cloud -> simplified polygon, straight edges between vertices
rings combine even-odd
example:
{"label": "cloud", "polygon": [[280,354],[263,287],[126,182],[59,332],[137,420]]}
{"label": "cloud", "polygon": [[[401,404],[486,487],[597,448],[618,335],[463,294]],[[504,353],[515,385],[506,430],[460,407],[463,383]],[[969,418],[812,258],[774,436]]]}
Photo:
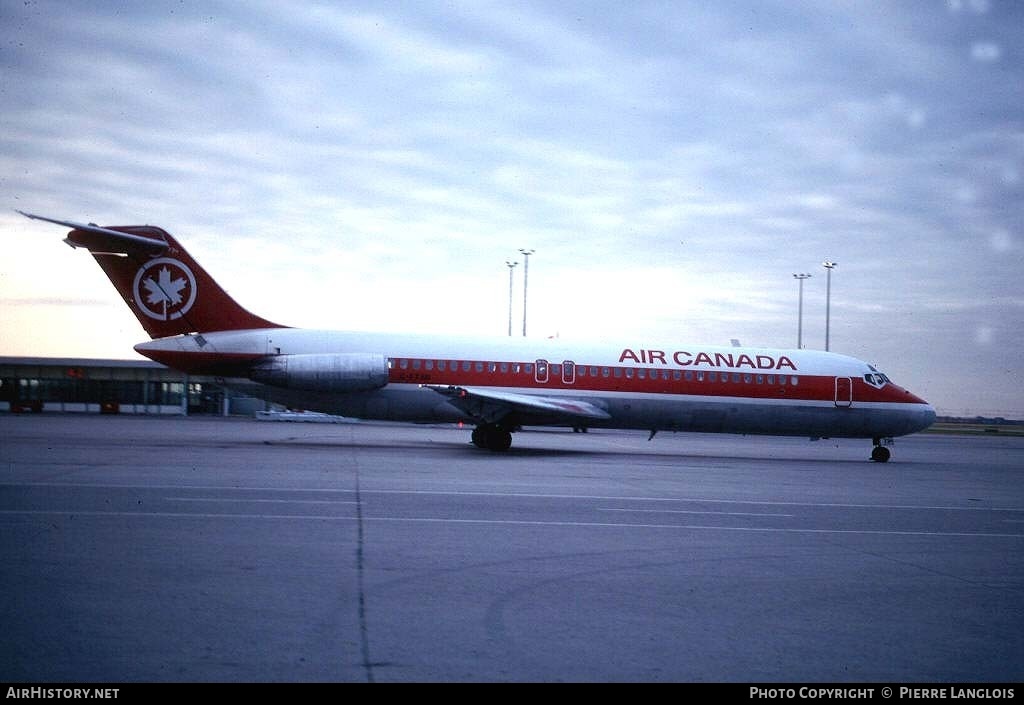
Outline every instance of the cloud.
{"label": "cloud", "polygon": [[111,301],[96,299],[70,299],[50,297],[36,297],[34,298],[8,298],[0,299],[0,306],[69,306],[73,307],[82,306],[111,306]]}
{"label": "cloud", "polygon": [[1000,254],[1004,254],[1016,249],[1016,243],[1014,238],[1005,229],[999,229],[990,234],[989,243],[993,251]]}
{"label": "cloud", "polygon": [[970,51],[971,58],[976,61],[984,63],[990,63],[998,61],[1002,55],[1002,48],[998,43],[989,41],[978,41],[971,44]]}
{"label": "cloud", "polygon": [[981,346],[988,346],[993,344],[995,339],[995,331],[993,327],[986,325],[980,325],[975,329],[974,342]]}
{"label": "cloud", "polygon": [[990,0],[947,0],[947,6],[951,12],[959,13],[960,12],[970,12],[976,14],[987,14],[991,8],[991,4]]}

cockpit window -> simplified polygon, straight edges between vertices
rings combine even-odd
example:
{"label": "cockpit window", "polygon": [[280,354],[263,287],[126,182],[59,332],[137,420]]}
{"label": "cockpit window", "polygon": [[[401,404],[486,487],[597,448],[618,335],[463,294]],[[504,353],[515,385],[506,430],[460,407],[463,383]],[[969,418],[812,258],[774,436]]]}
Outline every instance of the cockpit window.
{"label": "cockpit window", "polygon": [[[864,380],[870,385],[880,389],[892,381],[884,374],[876,371],[864,375]],[[871,369],[874,370],[873,366]]]}

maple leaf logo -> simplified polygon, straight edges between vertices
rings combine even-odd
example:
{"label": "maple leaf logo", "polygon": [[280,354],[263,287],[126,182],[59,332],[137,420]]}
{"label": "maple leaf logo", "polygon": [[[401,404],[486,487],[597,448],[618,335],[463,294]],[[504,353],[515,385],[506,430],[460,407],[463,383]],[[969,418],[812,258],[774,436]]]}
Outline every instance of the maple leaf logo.
{"label": "maple leaf logo", "polygon": [[154,305],[162,303],[166,306],[179,305],[182,301],[181,290],[188,284],[184,278],[178,278],[172,279],[169,269],[165,266],[159,271],[157,282],[151,277],[143,279],[142,284],[147,291],[147,304]]}
{"label": "maple leaf logo", "polygon": [[197,294],[195,276],[183,262],[173,258],[158,258],[139,268],[135,276],[133,286],[134,299],[139,310],[148,317],[162,321],[169,321],[179,319],[189,311],[195,303]]}

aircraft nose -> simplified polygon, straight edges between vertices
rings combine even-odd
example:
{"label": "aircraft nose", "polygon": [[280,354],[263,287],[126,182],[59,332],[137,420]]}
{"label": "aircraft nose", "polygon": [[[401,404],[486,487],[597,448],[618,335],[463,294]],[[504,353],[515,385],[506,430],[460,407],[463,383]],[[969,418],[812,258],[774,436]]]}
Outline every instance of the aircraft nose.
{"label": "aircraft nose", "polygon": [[935,422],[936,416],[936,410],[929,404],[925,403],[923,408],[920,413],[920,421],[921,425],[918,430],[924,430],[931,426]]}
{"label": "aircraft nose", "polygon": [[914,406],[910,407],[908,420],[913,429],[907,433],[913,433],[925,430],[935,422],[936,414],[934,407],[922,398],[904,389],[906,396],[906,400]]}
{"label": "aircraft nose", "polygon": [[914,433],[922,431],[928,428],[935,422],[936,416],[936,412],[933,406],[920,399],[920,403],[913,406],[907,410],[906,420],[908,427],[907,433]]}

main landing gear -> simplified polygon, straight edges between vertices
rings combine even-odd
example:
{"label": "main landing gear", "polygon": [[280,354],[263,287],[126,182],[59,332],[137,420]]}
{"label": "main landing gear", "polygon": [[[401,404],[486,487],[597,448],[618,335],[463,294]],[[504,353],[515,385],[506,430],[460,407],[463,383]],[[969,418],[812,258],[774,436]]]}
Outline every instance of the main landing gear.
{"label": "main landing gear", "polygon": [[499,424],[493,423],[481,424],[474,429],[471,436],[471,440],[473,444],[480,448],[484,448],[493,451],[505,451],[510,448],[512,441],[511,432]]}
{"label": "main landing gear", "polygon": [[[884,463],[890,459],[891,453],[889,449],[886,445],[883,445],[883,439],[879,438],[873,438],[874,447],[871,454],[871,460],[875,462]],[[884,441],[887,445],[892,443],[892,439],[884,439]]]}

